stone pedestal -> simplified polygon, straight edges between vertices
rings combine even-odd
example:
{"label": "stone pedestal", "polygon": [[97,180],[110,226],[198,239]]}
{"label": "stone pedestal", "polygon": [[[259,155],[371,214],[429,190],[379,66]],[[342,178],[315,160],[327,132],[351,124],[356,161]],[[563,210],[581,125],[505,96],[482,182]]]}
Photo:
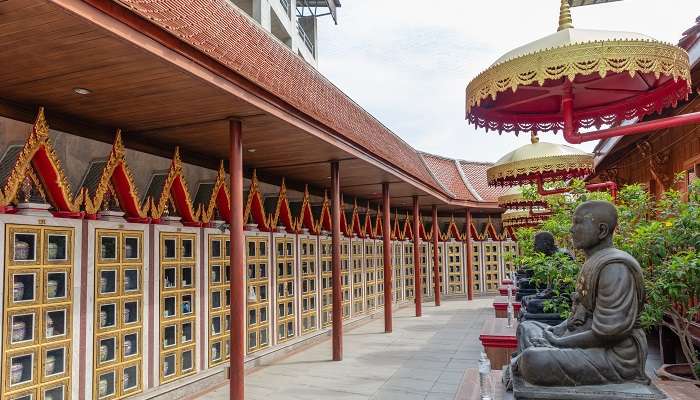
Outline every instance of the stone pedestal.
{"label": "stone pedestal", "polygon": [[[495,313],[496,318],[507,318],[507,304],[508,306],[507,296],[499,296],[494,299],[493,305]],[[513,297],[512,302],[514,314],[515,319],[519,314],[521,306],[521,303],[515,301]]]}
{"label": "stone pedestal", "polygon": [[[508,285],[501,285],[503,286],[499,286],[499,294],[502,296],[507,296],[508,294]],[[517,287],[512,287],[512,295],[515,299],[516,294],[517,296],[518,289]]]}
{"label": "stone pedestal", "polygon": [[648,385],[633,383],[613,384],[605,385],[553,387],[536,386],[525,382],[519,375],[513,375],[513,392],[515,399],[524,400],[598,400],[602,399],[609,400],[672,400],[652,383]]}
{"label": "stone pedestal", "polygon": [[492,369],[501,369],[504,365],[508,365],[511,358],[511,354],[517,349],[517,342],[516,335],[517,321],[514,317],[512,327],[507,327],[507,320],[500,318],[490,317],[484,323],[479,338],[490,361]]}

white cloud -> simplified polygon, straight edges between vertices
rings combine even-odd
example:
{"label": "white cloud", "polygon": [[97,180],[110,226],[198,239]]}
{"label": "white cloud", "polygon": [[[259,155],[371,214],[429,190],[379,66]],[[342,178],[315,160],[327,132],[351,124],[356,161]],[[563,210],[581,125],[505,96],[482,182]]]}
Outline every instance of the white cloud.
{"label": "white cloud", "polygon": [[[525,134],[516,139],[513,134],[498,134],[475,129],[464,121],[464,92],[468,81],[508,50],[554,32],[558,21],[559,0],[499,0],[495,1],[439,0],[426,1],[346,0],[339,10],[339,26],[334,26],[329,18],[321,22],[319,37],[319,69],[342,90],[396,133],[417,149],[452,157],[473,160],[494,161],[507,152],[529,141]],[[689,28],[700,13],[698,0],[624,0],[616,3],[576,8],[572,12],[575,26],[581,28],[631,31],[646,34],[660,40],[676,43],[685,29]],[[560,135],[545,134],[543,140],[564,143]],[[589,143],[577,147],[590,151],[595,144]]]}

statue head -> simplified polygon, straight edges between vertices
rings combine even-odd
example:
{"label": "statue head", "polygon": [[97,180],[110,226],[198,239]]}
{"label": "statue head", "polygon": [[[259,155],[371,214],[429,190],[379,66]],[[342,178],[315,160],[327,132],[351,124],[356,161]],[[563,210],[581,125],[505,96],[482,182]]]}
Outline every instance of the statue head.
{"label": "statue head", "polygon": [[557,250],[557,248],[553,234],[546,231],[542,231],[535,234],[534,239],[534,249],[536,252],[543,253],[547,255],[553,255]]}
{"label": "statue head", "polygon": [[612,246],[613,233],[617,225],[617,220],[618,216],[616,207],[609,201],[587,201],[578,206],[574,212],[571,230],[570,230],[574,247],[585,251]]}

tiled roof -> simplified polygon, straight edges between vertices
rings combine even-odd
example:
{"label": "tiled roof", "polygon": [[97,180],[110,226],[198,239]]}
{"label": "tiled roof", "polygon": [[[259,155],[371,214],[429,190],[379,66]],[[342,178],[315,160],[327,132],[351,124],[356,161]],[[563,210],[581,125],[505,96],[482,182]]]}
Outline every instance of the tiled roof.
{"label": "tiled roof", "polygon": [[460,160],[459,164],[464,175],[471,190],[477,194],[479,198],[476,200],[487,202],[496,202],[499,196],[503,194],[506,190],[506,188],[498,187],[492,187],[488,185],[486,171],[493,163],[476,162]]}
{"label": "tiled roof", "polygon": [[335,131],[341,137],[354,143],[432,188],[440,190],[440,186],[432,177],[416,151],[352,100],[309,64],[295,54],[227,0],[202,0],[194,1],[172,0],[115,0],[117,2],[215,60],[281,99],[300,111]]}
{"label": "tiled roof", "polygon": [[472,194],[466,185],[458,166],[456,160],[446,158],[426,153],[420,153],[428,168],[439,183],[454,197],[460,200],[477,201],[476,197]]}

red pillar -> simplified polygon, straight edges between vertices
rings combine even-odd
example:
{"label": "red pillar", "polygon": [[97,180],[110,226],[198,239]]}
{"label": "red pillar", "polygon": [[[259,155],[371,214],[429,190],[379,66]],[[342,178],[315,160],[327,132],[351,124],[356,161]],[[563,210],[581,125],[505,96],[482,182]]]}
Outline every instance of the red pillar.
{"label": "red pillar", "polygon": [[473,253],[471,235],[471,229],[472,221],[471,212],[468,208],[466,211],[466,252],[465,256],[467,260],[466,264],[467,266],[467,294],[468,300],[473,300]]}
{"label": "red pillar", "polygon": [[384,307],[385,329],[385,333],[391,333],[393,329],[392,324],[392,310],[393,298],[392,293],[393,289],[392,284],[392,275],[393,271],[392,264],[391,228],[390,223],[391,212],[390,211],[390,201],[389,184],[385,183],[382,185],[383,201],[383,226],[382,233],[383,231],[384,281]]}
{"label": "red pillar", "polygon": [[413,237],[414,245],[413,249],[415,277],[414,281],[415,295],[415,311],[416,317],[422,317],[422,276],[420,251],[419,210],[419,201],[418,196],[413,196]]}
{"label": "red pillar", "polygon": [[230,120],[230,186],[231,192],[230,255],[231,273],[230,285],[231,297],[230,366],[230,383],[229,400],[244,400],[244,369],[246,329],[245,323],[246,311],[246,301],[244,256],[245,252],[243,224],[243,172],[242,131],[241,121],[235,120]]}
{"label": "red pillar", "polygon": [[340,209],[341,205],[340,196],[339,167],[339,162],[334,160],[331,164],[332,218],[332,323],[332,335],[333,361],[341,361],[343,356],[342,342],[343,328],[342,323],[343,319],[342,302],[341,272],[340,215]]}
{"label": "red pillar", "polygon": [[439,256],[438,252],[439,240],[439,231],[437,210],[437,206],[433,204],[432,210],[433,232],[433,274],[434,296],[435,306],[441,306],[441,294],[440,285],[441,279],[439,271]]}

